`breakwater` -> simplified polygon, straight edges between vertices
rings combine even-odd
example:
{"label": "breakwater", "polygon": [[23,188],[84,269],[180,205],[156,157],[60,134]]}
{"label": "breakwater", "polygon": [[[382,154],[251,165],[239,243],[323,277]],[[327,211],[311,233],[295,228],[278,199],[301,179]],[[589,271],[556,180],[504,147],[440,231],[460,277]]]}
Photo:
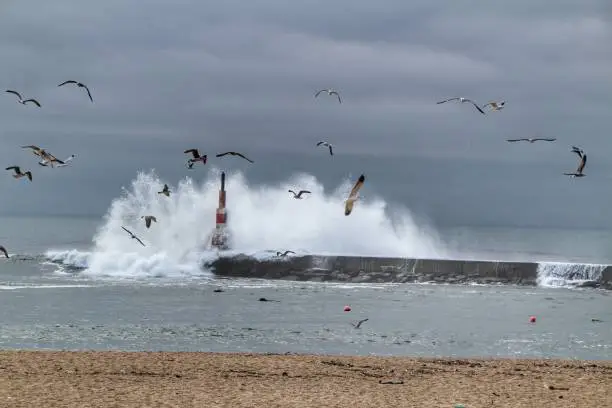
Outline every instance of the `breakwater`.
{"label": "breakwater", "polygon": [[313,255],[285,257],[273,257],[261,259],[242,254],[231,256],[222,256],[206,265],[216,276],[289,280],[302,281],[359,282],[383,283],[388,282],[428,282],[462,284],[468,283],[532,285],[540,284],[546,278],[579,282],[575,285],[612,288],[612,267],[604,265],[591,265],[551,263],[486,261],[466,260],[424,259],[342,256],[319,256]]}

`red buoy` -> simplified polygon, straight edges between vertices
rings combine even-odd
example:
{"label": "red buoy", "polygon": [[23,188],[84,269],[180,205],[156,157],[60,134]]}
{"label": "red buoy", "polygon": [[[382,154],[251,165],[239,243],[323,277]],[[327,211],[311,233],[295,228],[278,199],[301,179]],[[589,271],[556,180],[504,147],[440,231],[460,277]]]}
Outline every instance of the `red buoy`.
{"label": "red buoy", "polygon": [[347,312],[351,311],[351,307],[347,305],[346,305],[343,310],[345,311],[343,312]]}
{"label": "red buoy", "polygon": [[535,323],[536,321],[536,317],[534,316],[530,316],[529,320],[531,324],[532,323]]}

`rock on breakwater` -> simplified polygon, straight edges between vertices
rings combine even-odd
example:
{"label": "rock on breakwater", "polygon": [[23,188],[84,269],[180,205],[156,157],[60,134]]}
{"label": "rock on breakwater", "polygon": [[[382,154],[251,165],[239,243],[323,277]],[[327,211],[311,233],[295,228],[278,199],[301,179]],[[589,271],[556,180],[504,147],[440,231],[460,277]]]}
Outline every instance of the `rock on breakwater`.
{"label": "rock on breakwater", "polygon": [[217,276],[291,280],[302,281],[361,282],[379,283],[390,282],[402,283],[407,282],[472,283],[493,283],[531,285],[536,285],[538,264],[530,262],[507,262],[460,260],[425,259],[339,256],[319,256],[311,255],[261,260],[243,254],[229,257],[221,257],[206,264]]}

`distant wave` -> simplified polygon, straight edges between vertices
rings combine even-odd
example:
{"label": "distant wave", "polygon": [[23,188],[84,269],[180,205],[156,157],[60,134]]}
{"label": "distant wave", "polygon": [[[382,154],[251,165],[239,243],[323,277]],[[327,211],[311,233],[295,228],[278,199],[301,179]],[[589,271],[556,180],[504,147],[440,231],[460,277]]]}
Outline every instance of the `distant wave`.
{"label": "distant wave", "polygon": [[[298,174],[281,183],[273,185],[250,186],[241,173],[228,174],[227,189],[228,226],[233,238],[233,246],[240,252],[263,257],[270,256],[268,251],[287,249],[303,254],[318,254],[434,258],[446,257],[446,251],[434,232],[417,224],[407,209],[394,213],[392,223],[385,200],[373,197],[358,203],[354,212],[348,217],[344,215],[343,204],[353,181],[346,179],[332,192],[326,192],[320,182],[312,175]],[[90,251],[68,250],[46,252],[47,259],[69,270],[81,270],[81,274],[94,277],[134,278],[167,277],[176,278],[211,277],[210,272],[201,268],[203,264],[218,255],[205,249],[209,235],[214,227],[214,216],[218,201],[219,170],[210,169],[206,180],[198,184],[188,177],[175,187],[168,183],[172,192],[169,198],[157,194],[165,182],[153,172],[141,172],[121,196],[114,200],[93,240],[94,244]],[[308,189],[313,193],[303,200],[294,200],[287,190],[292,188]],[[122,224],[144,240],[147,246],[143,247],[133,240],[121,229]],[[159,221],[146,230],[141,215],[155,215]]]}

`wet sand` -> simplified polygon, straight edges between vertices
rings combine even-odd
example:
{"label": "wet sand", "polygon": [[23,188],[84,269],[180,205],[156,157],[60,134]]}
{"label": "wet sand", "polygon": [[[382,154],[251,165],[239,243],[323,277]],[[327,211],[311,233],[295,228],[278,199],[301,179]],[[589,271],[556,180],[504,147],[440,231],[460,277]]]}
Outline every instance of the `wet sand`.
{"label": "wet sand", "polygon": [[452,407],[460,402],[467,408],[490,407],[566,407],[579,408],[612,407],[612,361],[469,359],[420,359],[389,357],[357,357],[290,355],[154,352],[73,352],[1,351],[0,356],[0,407],[305,407],[433,407]]}

